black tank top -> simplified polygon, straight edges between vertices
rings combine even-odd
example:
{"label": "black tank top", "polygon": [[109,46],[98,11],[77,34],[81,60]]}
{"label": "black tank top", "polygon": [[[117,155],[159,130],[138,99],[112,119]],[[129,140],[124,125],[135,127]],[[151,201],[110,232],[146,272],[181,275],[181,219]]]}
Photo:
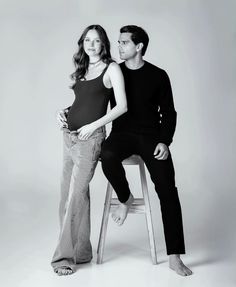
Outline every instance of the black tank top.
{"label": "black tank top", "polygon": [[97,120],[106,114],[108,103],[113,92],[113,88],[105,88],[103,81],[103,76],[108,67],[108,65],[100,75],[96,78],[89,80],[83,80],[85,81],[78,80],[74,87],[75,99],[68,113],[67,121],[69,130],[72,131],[76,130],[85,125]]}

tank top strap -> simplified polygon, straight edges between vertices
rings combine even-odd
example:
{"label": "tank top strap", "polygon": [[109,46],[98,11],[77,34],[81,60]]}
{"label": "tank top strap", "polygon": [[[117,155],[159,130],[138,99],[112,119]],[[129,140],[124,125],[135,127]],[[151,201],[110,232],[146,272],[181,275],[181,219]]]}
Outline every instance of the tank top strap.
{"label": "tank top strap", "polygon": [[108,68],[110,64],[108,64],[104,69],[101,75],[104,75]]}

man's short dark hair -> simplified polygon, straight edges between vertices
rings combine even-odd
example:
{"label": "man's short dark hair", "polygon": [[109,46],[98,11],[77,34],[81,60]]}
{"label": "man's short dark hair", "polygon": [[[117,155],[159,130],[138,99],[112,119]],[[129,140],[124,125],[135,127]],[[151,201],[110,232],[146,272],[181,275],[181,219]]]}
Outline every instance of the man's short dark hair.
{"label": "man's short dark hair", "polygon": [[138,26],[134,25],[126,25],[128,26],[124,26],[120,29],[120,33],[130,33],[132,34],[131,37],[132,40],[136,45],[140,43],[143,43],[142,54],[144,56],[149,42],[149,38],[147,32],[142,28]]}

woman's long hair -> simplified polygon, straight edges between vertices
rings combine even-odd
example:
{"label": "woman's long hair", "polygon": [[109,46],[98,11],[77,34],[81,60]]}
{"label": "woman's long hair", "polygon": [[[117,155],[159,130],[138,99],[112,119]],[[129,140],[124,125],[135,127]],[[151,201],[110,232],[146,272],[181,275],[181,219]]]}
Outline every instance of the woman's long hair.
{"label": "woman's long hair", "polygon": [[110,42],[104,29],[99,25],[89,25],[83,32],[79,40],[78,41],[78,52],[74,54],[73,59],[74,64],[76,69],[74,73],[71,74],[71,79],[74,80],[74,84],[70,87],[73,89],[77,80],[82,79],[86,73],[88,69],[89,63],[89,57],[85,52],[83,46],[84,39],[86,35],[89,30],[96,30],[99,35],[102,45],[100,55],[101,55],[101,59],[104,63],[109,64],[113,61],[111,57],[110,50]]}

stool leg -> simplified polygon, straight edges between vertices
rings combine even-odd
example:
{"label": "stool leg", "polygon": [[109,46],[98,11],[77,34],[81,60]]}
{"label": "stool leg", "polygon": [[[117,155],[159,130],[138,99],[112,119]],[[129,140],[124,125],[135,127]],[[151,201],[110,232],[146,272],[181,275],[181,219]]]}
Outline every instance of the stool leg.
{"label": "stool leg", "polygon": [[144,163],[142,162],[139,163],[141,182],[142,186],[142,190],[145,204],[145,210],[146,210],[145,214],[148,232],[150,245],[151,253],[152,260],[153,264],[157,264],[156,249],[154,233],[153,225],[152,220],[150,204],[148,192],[146,176],[145,171]]}
{"label": "stool leg", "polygon": [[101,225],[100,232],[99,240],[97,250],[97,264],[101,264],[103,260],[103,256],[105,241],[106,234],[108,221],[109,217],[110,206],[112,194],[113,189],[110,183],[108,181],[106,195],[104,206],[102,221]]}

